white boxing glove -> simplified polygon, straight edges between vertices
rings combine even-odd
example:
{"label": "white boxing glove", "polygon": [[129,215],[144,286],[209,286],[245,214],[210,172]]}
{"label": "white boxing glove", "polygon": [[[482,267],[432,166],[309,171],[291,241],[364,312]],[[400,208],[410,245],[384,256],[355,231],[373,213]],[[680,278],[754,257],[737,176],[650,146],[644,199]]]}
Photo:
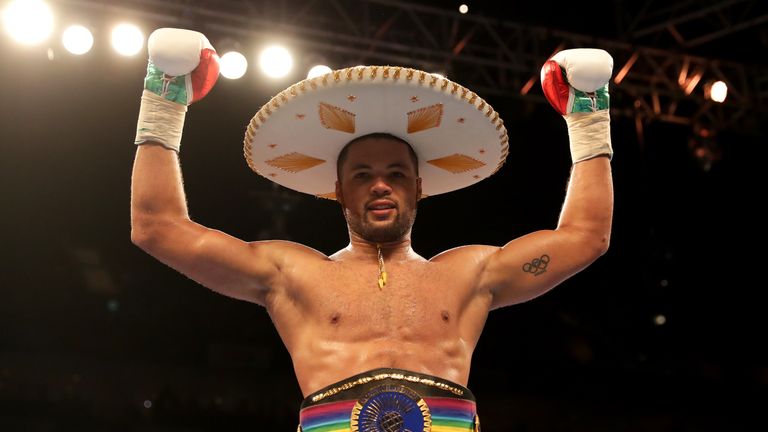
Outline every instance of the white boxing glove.
{"label": "white boxing glove", "polygon": [[184,29],[162,28],[154,31],[150,36],[148,42],[149,58],[145,80],[135,142],[138,145],[151,141],[158,142],[168,149],[179,151],[185,115],[188,105],[202,98],[212,89],[219,75],[219,57],[203,33]]}
{"label": "white boxing glove", "polygon": [[609,100],[608,83],[612,74],[613,59],[605,50],[582,48],[560,51],[543,65],[541,72],[541,80],[544,93],[553,108],[563,115],[568,126],[573,164],[602,155],[607,155],[610,159],[613,154],[610,133]]}

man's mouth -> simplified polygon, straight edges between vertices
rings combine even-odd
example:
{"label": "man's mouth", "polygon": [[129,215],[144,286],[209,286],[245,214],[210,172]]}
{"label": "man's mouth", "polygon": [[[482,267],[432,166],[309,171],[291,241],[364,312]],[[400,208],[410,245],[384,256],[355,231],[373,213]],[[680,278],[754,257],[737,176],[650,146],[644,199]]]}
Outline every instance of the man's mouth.
{"label": "man's mouth", "polygon": [[377,200],[367,205],[367,209],[371,214],[377,218],[385,218],[395,211],[396,207],[395,203],[391,201],[385,200]]}

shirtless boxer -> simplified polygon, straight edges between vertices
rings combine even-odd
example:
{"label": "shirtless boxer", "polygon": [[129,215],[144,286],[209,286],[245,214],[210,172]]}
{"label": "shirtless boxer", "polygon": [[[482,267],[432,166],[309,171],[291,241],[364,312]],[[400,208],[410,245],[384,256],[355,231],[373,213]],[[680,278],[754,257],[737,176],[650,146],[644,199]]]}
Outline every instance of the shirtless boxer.
{"label": "shirtless boxer", "polygon": [[[547,98],[568,123],[573,167],[557,229],[536,231],[498,247],[473,245],[455,248],[426,260],[411,248],[411,231],[419,198],[465,187],[496,172],[506,156],[507,134],[497,114],[475,94],[450,81],[405,68],[385,67],[352,68],[292,86],[261,108],[248,128],[245,151],[249,165],[262,176],[296,190],[337,200],[348,223],[349,246],[329,256],[306,246],[286,241],[246,242],[193,222],[188,216],[178,156],[186,105],[205,96],[219,75],[216,53],[201,33],[176,29],[160,29],[149,40],[149,63],[137,131],[131,207],[132,241],[157,259],[218,293],[265,306],[291,356],[299,385],[305,397],[300,415],[301,431],[447,431],[480,430],[474,399],[467,387],[471,358],[490,310],[534,299],[586,267],[606,251],[610,237],[613,201],[607,83],[613,66],[610,56],[602,50],[580,49],[560,52],[542,68],[542,84]],[[407,129],[387,123],[383,118],[407,119]],[[470,128],[472,140],[465,139],[460,131],[445,128]],[[401,106],[389,99],[413,94]]]}

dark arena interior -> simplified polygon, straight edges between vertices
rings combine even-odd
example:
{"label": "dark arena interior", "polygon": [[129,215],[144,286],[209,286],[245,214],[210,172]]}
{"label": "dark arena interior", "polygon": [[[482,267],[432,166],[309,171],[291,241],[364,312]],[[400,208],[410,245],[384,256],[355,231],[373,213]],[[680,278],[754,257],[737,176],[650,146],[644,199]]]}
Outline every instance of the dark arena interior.
{"label": "dark arena interior", "polygon": [[[51,34],[38,43],[18,43],[5,28],[0,37],[0,202],[0,432],[180,432],[295,431],[302,397],[289,356],[264,308],[214,293],[150,257],[131,242],[129,202],[137,114],[147,62],[146,37],[157,27],[179,27],[203,32],[220,53],[236,48],[248,57],[249,67],[241,79],[220,78],[209,96],[189,107],[180,157],[191,218],[244,240],[280,239],[300,242],[328,255],[347,245],[347,230],[337,203],[285,189],[253,173],[243,159],[243,137],[250,118],[271,96],[306,76],[308,67],[320,61],[335,69],[358,65],[399,65],[446,75],[492,103],[509,131],[509,155],[500,172],[470,187],[421,201],[413,235],[414,249],[425,258],[463,244],[501,245],[528,232],[556,227],[571,167],[566,126],[545,100],[539,78],[540,66],[558,50],[579,47],[603,48],[614,57],[610,86],[615,208],[610,249],[592,265],[540,298],[491,312],[473,358],[468,386],[475,394],[484,432],[732,432],[760,430],[768,403],[767,293],[751,265],[762,256],[764,181],[768,116],[768,3],[762,0],[537,2],[467,1],[468,12],[459,12],[460,2],[413,0],[221,0],[49,0],[54,19]],[[294,55],[293,69],[279,79],[260,72],[255,55],[266,42],[282,42]],[[146,39],[137,55],[121,56],[109,45],[111,28],[122,21],[136,24]],[[62,46],[61,33],[68,24],[81,24],[93,32],[93,49],[76,56]],[[726,82],[728,95],[722,103],[710,99],[712,82]]]}

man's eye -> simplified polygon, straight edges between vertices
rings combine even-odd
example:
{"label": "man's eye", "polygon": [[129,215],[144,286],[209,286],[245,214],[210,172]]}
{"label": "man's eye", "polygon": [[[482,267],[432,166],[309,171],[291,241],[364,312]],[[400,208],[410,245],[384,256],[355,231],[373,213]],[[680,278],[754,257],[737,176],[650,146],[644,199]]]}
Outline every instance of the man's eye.
{"label": "man's eye", "polygon": [[404,173],[395,171],[391,173],[391,176],[396,177],[404,177],[405,175]]}
{"label": "man's eye", "polygon": [[366,178],[368,174],[365,172],[359,172],[355,174],[354,173],[353,178]]}

